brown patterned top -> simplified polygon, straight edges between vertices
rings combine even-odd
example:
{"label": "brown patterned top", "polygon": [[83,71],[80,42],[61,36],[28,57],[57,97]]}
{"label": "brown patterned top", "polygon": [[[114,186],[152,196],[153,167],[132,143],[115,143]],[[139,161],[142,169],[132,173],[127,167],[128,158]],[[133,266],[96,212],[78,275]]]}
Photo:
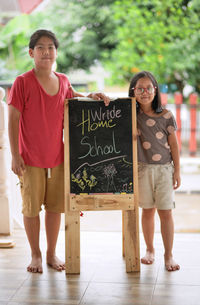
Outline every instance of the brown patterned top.
{"label": "brown patterned top", "polygon": [[139,113],[137,116],[138,142],[137,140],[138,148],[138,161],[140,162],[152,164],[165,164],[172,161],[171,153],[170,148],[168,144],[168,136],[177,129],[176,121],[171,111],[166,111],[163,115],[155,117],[149,116],[143,112]]}

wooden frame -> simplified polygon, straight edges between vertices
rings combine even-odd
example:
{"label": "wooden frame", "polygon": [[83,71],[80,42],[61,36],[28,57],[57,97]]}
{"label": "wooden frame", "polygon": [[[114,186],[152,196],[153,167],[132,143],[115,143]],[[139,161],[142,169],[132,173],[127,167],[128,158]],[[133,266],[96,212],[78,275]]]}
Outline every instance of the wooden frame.
{"label": "wooden frame", "polygon": [[96,195],[88,194],[70,194],[70,163],[69,130],[69,105],[67,99],[65,103],[64,128],[65,156],[65,212],[65,234],[66,256],[66,274],[76,274],[80,273],[80,211],[122,210],[123,253],[125,257],[126,263],[126,272],[140,271],[139,231],[138,200],[138,189],[137,166],[137,140],[136,117],[136,103],[135,98],[132,98],[131,105],[132,103],[132,142],[133,160],[134,194],[94,194]]}

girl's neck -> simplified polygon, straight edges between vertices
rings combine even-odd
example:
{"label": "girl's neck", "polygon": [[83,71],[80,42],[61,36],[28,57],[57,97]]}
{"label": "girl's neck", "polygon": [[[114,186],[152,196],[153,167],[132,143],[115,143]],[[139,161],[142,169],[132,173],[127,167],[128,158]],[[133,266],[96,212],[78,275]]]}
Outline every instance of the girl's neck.
{"label": "girl's neck", "polygon": [[140,107],[141,111],[148,115],[155,115],[155,113],[151,106],[152,105],[144,105],[146,106],[143,105],[141,106]]}

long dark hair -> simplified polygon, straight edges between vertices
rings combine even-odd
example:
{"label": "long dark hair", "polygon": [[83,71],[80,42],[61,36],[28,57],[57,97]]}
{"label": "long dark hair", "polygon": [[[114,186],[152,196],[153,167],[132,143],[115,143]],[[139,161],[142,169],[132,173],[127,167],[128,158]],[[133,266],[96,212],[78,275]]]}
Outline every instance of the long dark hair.
{"label": "long dark hair", "polygon": [[[129,88],[129,97],[134,97],[134,90],[131,88],[134,88],[136,85],[138,80],[142,78],[149,78],[151,81],[154,87],[156,87],[156,93],[154,98],[152,102],[152,109],[153,109],[155,113],[161,113],[163,109],[162,108],[161,101],[161,97],[159,87],[157,82],[155,78],[150,72],[146,71],[142,71],[136,74],[135,74],[131,80]],[[137,104],[137,112],[138,112],[140,107],[138,101]]]}

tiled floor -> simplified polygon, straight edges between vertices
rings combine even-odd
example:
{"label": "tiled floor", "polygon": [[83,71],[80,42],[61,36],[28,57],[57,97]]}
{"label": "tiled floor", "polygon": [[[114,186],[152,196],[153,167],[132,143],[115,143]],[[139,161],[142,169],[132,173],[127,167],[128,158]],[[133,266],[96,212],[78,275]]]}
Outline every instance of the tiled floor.
{"label": "tiled floor", "polygon": [[[141,273],[125,273],[125,262],[121,254],[121,232],[81,232],[81,275],[66,275],[65,272],[57,272],[48,267],[44,262],[44,270],[43,274],[31,274],[26,271],[26,266],[29,262],[30,258],[29,250],[24,232],[21,228],[13,233],[12,238],[16,242],[16,246],[12,249],[0,249],[0,305],[26,305],[30,304],[53,305],[59,304],[102,305],[148,305],[200,305],[200,234],[196,233],[176,233],[174,244],[174,256],[181,266],[181,270],[174,272],[166,272],[163,265],[163,249],[160,234],[156,233],[155,239],[156,257],[155,263],[151,266],[141,265]],[[60,257],[64,260],[64,231],[61,231],[59,237],[57,251]],[[42,230],[41,239],[42,251],[45,255],[45,234]],[[141,235],[141,255],[145,250],[143,238]]]}

